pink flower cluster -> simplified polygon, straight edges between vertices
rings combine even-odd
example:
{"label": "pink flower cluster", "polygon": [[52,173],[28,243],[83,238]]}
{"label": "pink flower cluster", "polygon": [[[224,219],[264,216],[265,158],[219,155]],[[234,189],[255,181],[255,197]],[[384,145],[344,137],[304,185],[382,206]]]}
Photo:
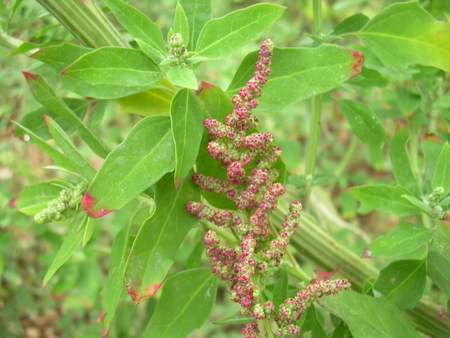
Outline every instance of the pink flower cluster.
{"label": "pink flower cluster", "polygon": [[[211,118],[205,119],[204,124],[210,135],[210,141],[207,148],[210,155],[217,161],[221,162],[227,173],[225,181],[198,173],[193,176],[193,182],[204,190],[225,195],[237,206],[237,211],[229,210],[218,210],[202,203],[190,201],[187,205],[187,210],[199,218],[212,222],[217,226],[230,228],[241,242],[235,248],[222,245],[216,231],[210,230],[204,235],[206,253],[209,258],[212,272],[228,284],[230,291],[230,299],[242,305],[241,315],[251,315],[257,319],[275,318],[279,326],[279,336],[300,330],[290,322],[300,316],[315,296],[311,292],[317,292],[317,297],[324,292],[331,292],[319,283],[321,288],[312,290],[313,284],[309,285],[306,291],[300,291],[295,299],[289,299],[279,307],[283,311],[275,315],[275,307],[272,301],[261,303],[260,299],[269,277],[280,264],[290,240],[299,224],[298,220],[302,206],[298,201],[292,202],[279,231],[273,231],[269,237],[269,217],[272,211],[276,210],[279,197],[285,193],[284,185],[276,182],[280,172],[273,165],[282,156],[281,148],[272,144],[275,137],[269,133],[249,132],[258,126],[258,118],[252,115],[252,110],[258,106],[258,101],[271,70],[270,65],[273,52],[272,41],[266,40],[262,45],[258,55],[254,75],[232,100],[234,107],[232,113],[227,116],[225,124]],[[245,338],[259,337],[258,327],[254,321],[245,325],[242,331]],[[302,292],[306,292],[307,298],[304,298]],[[340,288],[333,284],[336,290]]]}

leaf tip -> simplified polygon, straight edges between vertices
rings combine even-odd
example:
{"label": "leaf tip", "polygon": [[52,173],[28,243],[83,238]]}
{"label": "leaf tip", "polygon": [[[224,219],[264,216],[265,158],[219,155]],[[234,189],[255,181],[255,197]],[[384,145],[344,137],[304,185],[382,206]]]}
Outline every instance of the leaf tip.
{"label": "leaf tip", "polygon": [[102,309],[99,315],[99,318],[97,319],[97,323],[103,322],[106,315],[106,311],[105,313]]}
{"label": "leaf tip", "polygon": [[428,133],[420,135],[420,139],[423,140],[429,140],[434,142],[435,143],[440,143],[441,141],[441,139],[435,134],[431,133]]}
{"label": "leaf tip", "polygon": [[338,272],[338,268],[335,268],[334,270],[330,272],[317,270],[314,270],[313,280],[323,280],[325,281],[331,279],[332,275],[336,274]]}
{"label": "leaf tip", "polygon": [[15,204],[17,197],[16,195],[15,197],[11,198],[8,203],[8,205],[14,208],[17,208],[16,203]]}
{"label": "leaf tip", "polygon": [[109,329],[102,329],[102,336],[100,337],[104,338],[107,338],[109,334]]}
{"label": "leaf tip", "polygon": [[362,52],[355,50],[354,50],[352,55],[354,59],[353,70],[353,74],[349,77],[352,78],[360,74],[363,65],[365,60],[364,55]]}
{"label": "leaf tip", "polygon": [[366,247],[363,252],[361,256],[361,258],[373,258],[371,250],[367,247]]}
{"label": "leaf tip", "polygon": [[94,218],[98,218],[103,216],[113,211],[114,210],[110,210],[103,208],[94,208],[95,198],[88,192],[86,192],[81,202],[81,208],[86,212],[89,217]]}
{"label": "leaf tip", "polygon": [[30,72],[24,71],[22,71],[22,73],[28,81],[28,79],[35,79],[39,76],[38,75]]}
{"label": "leaf tip", "polygon": [[161,286],[163,282],[152,285],[151,285],[145,288],[141,294],[136,288],[135,290],[131,284],[127,284],[127,288],[126,286],[127,291],[135,305],[137,305],[141,302],[153,296],[158,290]]}

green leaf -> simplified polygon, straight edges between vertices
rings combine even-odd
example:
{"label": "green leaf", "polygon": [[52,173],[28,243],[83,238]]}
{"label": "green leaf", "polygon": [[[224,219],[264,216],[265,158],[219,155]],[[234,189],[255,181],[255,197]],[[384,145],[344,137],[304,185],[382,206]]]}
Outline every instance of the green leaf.
{"label": "green leaf", "polygon": [[52,89],[41,75],[23,72],[29,85],[33,95],[39,103],[48,109],[51,110],[60,116],[70,120],[74,122],[77,128],[78,133],[94,152],[98,155],[105,158],[109,151],[102,141],[92,132]]}
{"label": "green leaf", "polygon": [[409,216],[418,213],[420,210],[412,204],[406,199],[401,196],[405,195],[409,195],[410,193],[407,189],[401,186],[373,185],[369,185],[365,186],[361,186],[352,188],[346,191],[358,200],[363,203],[378,211],[380,211],[393,214],[397,216]]}
{"label": "green leaf", "polygon": [[394,4],[379,12],[360,32],[356,33],[364,42],[377,56],[383,64],[389,67],[405,67],[415,63],[436,67],[450,72],[450,44],[446,43],[450,38],[450,26],[446,23],[435,20],[428,12],[421,8],[417,2],[407,2]]}
{"label": "green leaf", "polygon": [[348,80],[346,83],[362,87],[362,88],[385,87],[390,83],[386,76],[380,73],[379,71],[372,69],[363,66],[361,71],[359,75]]}
{"label": "green leaf", "polygon": [[119,47],[102,47],[86,54],[82,56],[61,72],[61,74],[90,85],[77,87],[76,93],[81,95],[95,97],[101,99],[112,99],[134,94],[153,87],[157,82],[161,80],[163,73],[154,62],[139,50]]}
{"label": "green leaf", "polygon": [[[441,153],[444,144],[439,137],[433,134],[425,134],[420,136],[421,144],[421,148],[424,155],[424,159],[425,177],[424,187],[431,187],[431,181],[435,174],[436,167],[440,153]],[[430,193],[432,191],[427,191]]]}
{"label": "green leaf", "polygon": [[381,270],[379,276],[374,285],[375,289],[380,292],[388,298],[392,300],[402,309],[413,308],[422,296],[426,282],[426,260],[406,260],[402,261],[396,261],[392,263],[387,267]]}
{"label": "green leaf", "polygon": [[136,38],[135,40],[136,42],[139,46],[142,52],[152,60],[156,64],[160,65],[166,58],[158,49],[149,44],[148,44],[141,40]]}
{"label": "green leaf", "polygon": [[278,309],[279,305],[283,303],[286,299],[287,298],[288,282],[288,273],[286,269],[283,269],[281,274],[273,289],[273,299],[276,309]]}
{"label": "green leaf", "polygon": [[52,180],[52,181],[35,184],[26,186],[24,190],[17,196],[10,200],[9,205],[17,209],[24,214],[33,216],[40,212],[46,208],[49,202],[59,197],[60,192],[63,188],[59,184],[58,180]]}
{"label": "green leaf", "polygon": [[450,191],[450,145],[446,142],[443,147],[441,151],[437,162],[433,178],[431,182],[432,186],[432,189],[436,189],[438,187],[443,187],[445,192],[443,196],[446,196]]}
{"label": "green leaf", "polygon": [[111,258],[107,282],[102,292],[102,313],[101,317],[103,320],[103,338],[107,332],[108,332],[117,307],[119,301],[124,291],[125,285],[123,274],[124,274],[127,254],[128,253],[130,232],[132,224],[132,220],[130,220],[127,226],[121,229],[115,238],[111,248]]}
{"label": "green leaf", "polygon": [[[46,141],[52,139],[52,137],[49,132],[43,118],[43,115],[49,115],[54,121],[58,123],[63,130],[68,134],[73,133],[76,129],[76,125],[71,121],[56,114],[52,111],[44,107],[42,107],[23,116],[19,122],[23,126],[27,128],[40,137],[41,139]],[[78,116],[80,120],[84,119],[87,109],[90,104],[88,101],[71,98],[64,98],[63,100],[66,105]],[[23,130],[16,126],[15,130],[17,136],[21,137],[26,134]]]}
{"label": "green leaf", "polygon": [[431,215],[433,211],[431,207],[426,203],[413,196],[409,195],[403,195],[403,197],[409,201],[418,208],[422,211],[423,211]]}
{"label": "green leaf", "polygon": [[62,129],[50,116],[44,115],[44,119],[46,123],[48,128],[56,143],[67,156],[74,166],[77,172],[84,176],[89,182],[95,177],[96,171],[92,165],[79,153],[76,147],[72,142],[68,136]]}
{"label": "green leaf", "polygon": [[365,15],[361,13],[357,13],[347,18],[338,24],[336,25],[334,29],[330,35],[340,35],[353,32],[356,32],[363,28],[365,24],[369,21],[369,18]]}
{"label": "green leaf", "polygon": [[140,11],[124,2],[121,0],[104,0],[104,2],[112,11],[117,19],[121,24],[130,34],[144,42],[160,52],[163,58],[166,53],[166,49],[161,31],[158,26],[154,23],[144,14]]}
{"label": "green leaf", "polygon": [[[406,145],[410,137],[410,135],[407,129],[400,124],[392,140],[391,147],[389,153],[392,165],[392,170],[397,183],[409,190],[413,195],[417,197],[421,196],[421,191],[415,174],[414,173],[412,168],[409,154],[406,148]],[[408,196],[408,193],[404,194]]]}
{"label": "green leaf", "polygon": [[172,100],[174,94],[167,90],[158,88],[154,88],[135,94],[116,99],[115,102],[117,102],[122,110],[128,113],[138,114],[143,116],[158,115],[169,115],[170,111],[170,104]]}
{"label": "green leaf", "polygon": [[405,88],[400,87],[396,88],[396,89],[397,99],[397,103],[400,110],[403,116],[408,116],[412,114],[421,107],[421,96]]}
{"label": "green leaf", "polygon": [[368,146],[379,149],[383,149],[386,141],[386,134],[385,129],[378,118],[368,106],[360,102],[349,100],[339,100],[338,102],[341,111],[349,122],[355,135]]}
{"label": "green leaf", "polygon": [[220,325],[238,325],[245,324],[250,322],[255,321],[255,317],[248,315],[234,315],[236,316],[232,316],[225,318],[224,318],[215,322],[213,322],[213,324]]}
{"label": "green leaf", "polygon": [[48,154],[54,161],[57,166],[64,168],[72,172],[76,172],[75,168],[69,159],[55,148],[46,142],[37,135],[27,128],[12,120],[5,118],[19,128],[26,134],[30,136],[42,150]]}
{"label": "green leaf", "polygon": [[433,282],[438,285],[448,298],[450,298],[450,231],[447,225],[443,223],[439,223],[437,226],[435,235],[429,249],[428,258],[428,273]]}
{"label": "green leaf", "polygon": [[176,93],[172,101],[170,110],[171,118],[172,133],[175,145],[176,162],[175,175],[175,186],[179,187],[191,169],[195,162],[198,154],[203,132],[203,127],[202,112],[200,104],[195,95],[188,89],[182,89]]}
{"label": "green leaf", "polygon": [[187,259],[187,261],[186,265],[187,269],[191,269],[200,267],[203,253],[204,251],[204,243],[202,239],[200,239],[197,243]]}
{"label": "green leaf", "polygon": [[97,225],[98,225],[97,220],[90,218],[88,218],[83,237],[83,240],[82,245],[84,249],[86,245],[90,240],[91,239],[95,229],[96,229]]}
{"label": "green leaf", "polygon": [[80,245],[83,239],[84,234],[86,225],[88,221],[88,217],[82,213],[78,213],[70,225],[70,231],[64,241],[52,263],[44,278],[42,287],[45,287],[48,282],[55,273],[61,266],[67,262]]}
{"label": "green leaf", "polygon": [[183,42],[187,47],[189,44],[190,35],[189,37],[190,32],[188,19],[184,10],[180,2],[177,2],[174,19],[174,22],[173,27],[174,33],[178,33],[182,35]]}
{"label": "green leaf", "polygon": [[217,277],[213,275],[209,269],[191,269],[193,270],[183,271],[170,276],[165,283],[154,314],[152,316],[143,337],[154,338],[152,337],[165,338],[185,338],[194,330],[201,327],[208,318],[212,310],[216,296],[218,281]]}
{"label": "green leaf", "polygon": [[186,45],[189,51],[193,51],[194,50],[200,33],[204,25],[208,21],[212,18],[212,4],[211,0],[180,0],[180,4],[181,4],[184,10],[186,16],[188,20],[189,28],[189,44]]}
{"label": "green leaf", "polygon": [[197,80],[192,69],[188,68],[180,68],[176,67],[178,68],[173,68],[166,72],[167,77],[174,85],[186,88],[193,89],[198,89]]}
{"label": "green leaf", "polygon": [[365,251],[367,256],[386,257],[392,257],[406,254],[415,250],[433,238],[434,233],[434,229],[427,228],[410,223],[405,222],[401,222],[391,231],[387,234],[379,237],[373,242],[369,246]]}
{"label": "green leaf", "polygon": [[92,49],[65,42],[56,46],[51,46],[43,48],[38,51],[30,56],[31,57],[44,63],[52,67],[55,71],[59,73],[65,69],[69,65],[76,60],[85,54],[94,50]]}
{"label": "green leaf", "polygon": [[106,107],[110,101],[106,100],[99,100],[89,114],[89,121],[88,123],[89,127],[95,127],[99,125],[102,121],[105,113]]}
{"label": "green leaf", "polygon": [[322,323],[321,323],[318,311],[316,311],[315,304],[311,304],[306,313],[306,317],[305,321],[310,325],[312,333],[313,338],[326,338],[327,336],[324,328]]}
{"label": "green leaf", "polygon": [[81,205],[90,217],[97,218],[122,207],[158,181],[165,174],[173,170],[175,165],[174,146],[170,128],[170,118],[166,116],[148,116],[135,125],[123,142],[110,153],[102,165],[83,198]]}
{"label": "green leaf", "polygon": [[[272,71],[263,89],[263,93],[259,100],[260,104],[258,110],[269,112],[276,112],[286,108],[297,102],[329,91],[350,78],[359,74],[364,60],[362,52],[351,50],[335,45],[324,44],[316,48],[274,48],[274,55],[271,63]],[[258,52],[252,52],[245,57],[226,92],[229,97],[237,93],[253,75]]]}
{"label": "green leaf", "polygon": [[[186,203],[193,200],[199,200],[198,188],[193,185],[190,179],[186,179],[177,191],[173,185],[174,178],[173,174],[168,174],[156,184],[155,192],[156,210],[153,216],[145,221],[141,227],[134,242],[126,265],[125,276],[127,290],[136,305],[154,295],[163,283],[174,261],[174,256],[187,233],[198,223],[197,218],[186,211]],[[180,293],[180,297],[185,296]]]}
{"label": "green leaf", "polygon": [[273,4],[261,3],[239,10],[235,11],[217,19],[212,19],[207,22],[199,35],[195,51],[197,52],[196,56],[206,57],[210,59],[223,59],[229,57],[235,51],[258,38],[261,33],[268,28],[281,16],[285,9],[285,7]]}
{"label": "green leaf", "polygon": [[318,301],[320,305],[346,322],[349,327],[353,337],[375,338],[384,337],[397,337],[420,338],[419,334],[414,328],[413,324],[407,320],[396,304],[385,298],[375,298],[357,293],[350,290],[333,295],[325,297]]}

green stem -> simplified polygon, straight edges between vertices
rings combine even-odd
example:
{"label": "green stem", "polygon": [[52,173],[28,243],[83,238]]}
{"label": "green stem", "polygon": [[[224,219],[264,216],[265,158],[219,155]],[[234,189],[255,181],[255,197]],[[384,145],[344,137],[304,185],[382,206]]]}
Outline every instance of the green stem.
{"label": "green stem", "polygon": [[19,46],[24,42],[20,40],[8,35],[4,33],[0,33],[0,45],[13,50],[19,47]]}
{"label": "green stem", "polygon": [[322,11],[322,0],[313,0],[313,5],[314,21],[315,35],[318,36],[322,31],[323,26]]}
{"label": "green stem", "polygon": [[358,143],[358,138],[353,134],[349,145],[343,159],[341,160],[340,164],[335,173],[335,176],[338,178],[330,185],[329,190],[329,192],[333,190],[337,181],[345,172],[356,150]]}
{"label": "green stem", "polygon": [[308,201],[311,190],[312,184],[314,178],[314,174],[316,163],[318,147],[318,141],[320,133],[321,104],[321,95],[313,96],[312,103],[312,117],[310,127],[309,141],[308,145],[305,175],[306,184],[305,191],[305,200]]}
{"label": "green stem", "polygon": [[224,228],[218,227],[211,223],[202,219],[199,222],[208,229],[213,230],[221,237],[225,239],[230,242],[235,242],[237,239],[230,233]]}
{"label": "green stem", "polygon": [[295,258],[289,250],[286,250],[287,255],[290,261],[293,265],[293,268],[290,268],[288,272],[299,280],[307,282],[310,281],[311,278],[303,271],[297,262]]}
{"label": "green stem", "polygon": [[265,325],[267,336],[267,337],[272,338],[274,338],[274,335],[271,328],[270,323],[268,319],[264,319],[263,321]]}

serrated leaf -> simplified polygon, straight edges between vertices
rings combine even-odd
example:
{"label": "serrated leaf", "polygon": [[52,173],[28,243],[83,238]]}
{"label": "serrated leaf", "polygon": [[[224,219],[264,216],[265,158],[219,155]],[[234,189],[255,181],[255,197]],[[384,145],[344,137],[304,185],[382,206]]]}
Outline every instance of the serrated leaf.
{"label": "serrated leaf", "polygon": [[202,112],[200,104],[196,97],[191,90],[185,88],[177,92],[173,98],[170,109],[172,133],[175,145],[176,166],[175,169],[175,186],[179,187],[182,182],[188,174],[195,162],[199,151],[199,148],[203,133],[203,125]]}
{"label": "serrated leaf", "polygon": [[208,318],[212,310],[216,296],[218,281],[217,277],[213,275],[209,269],[193,269],[180,272],[169,277],[165,283],[161,295],[154,313],[151,318],[147,328],[144,333],[144,337],[153,338],[153,337],[164,338],[185,338],[194,330],[201,327]]}
{"label": "serrated leaf", "polygon": [[96,171],[92,165],[79,153],[76,147],[65,132],[62,129],[50,116],[44,115],[44,119],[51,134],[56,143],[60,148],[67,156],[74,166],[77,172],[84,176],[89,182],[95,177]]}
{"label": "serrated leaf", "polygon": [[183,68],[175,67],[177,68],[173,68],[166,72],[166,77],[170,80],[172,84],[182,87],[192,89],[198,89],[197,80],[192,69],[188,68]]}
{"label": "serrated leaf", "polygon": [[364,42],[377,56],[383,64],[389,67],[405,67],[412,64],[419,64],[437,67],[446,71],[450,71],[450,27],[447,23],[438,21],[416,2],[407,2],[405,3],[396,3],[379,12],[360,32],[356,33]]}
{"label": "serrated leaf", "polygon": [[54,91],[48,84],[46,80],[41,75],[24,72],[23,73],[34,96],[38,102],[48,109],[51,110],[60,116],[70,120],[74,122],[77,128],[78,133],[94,152],[98,155],[105,158],[109,151],[101,139],[96,136],[65,103]]}
{"label": "serrated leaf", "polygon": [[156,204],[156,210],[153,216],[145,221],[141,227],[134,242],[126,265],[125,276],[127,290],[135,304],[139,303],[155,294],[164,281],[174,261],[174,256],[185,236],[198,222],[196,217],[187,212],[186,207],[187,202],[199,200],[198,188],[193,185],[190,179],[186,179],[179,188],[175,189],[173,182],[174,178],[173,174],[168,174],[156,184],[155,200]]}
{"label": "serrated leaf", "polygon": [[340,35],[353,32],[356,32],[363,28],[366,23],[370,20],[367,16],[361,13],[357,13],[347,18],[335,26],[335,27],[330,35]]}
{"label": "serrated leaf", "polygon": [[367,105],[356,101],[348,100],[339,100],[338,102],[341,111],[347,119],[352,128],[353,131],[358,138],[368,146],[379,149],[383,149],[386,141],[386,133],[385,129],[378,118]]}
{"label": "serrated leaf", "polygon": [[107,335],[119,301],[124,291],[125,285],[124,277],[123,277],[129,245],[130,232],[132,224],[132,220],[130,220],[127,226],[121,229],[115,238],[111,248],[111,259],[109,267],[108,279],[102,293],[103,334],[102,337]]}
{"label": "serrated leaf", "polygon": [[189,25],[188,19],[184,10],[184,9],[180,3],[181,2],[177,2],[174,18],[174,25],[173,27],[174,33],[178,33],[181,34],[183,41],[184,45],[187,46],[189,45],[190,36]]}
{"label": "serrated leaf", "polygon": [[210,59],[223,59],[229,57],[234,52],[252,41],[256,40],[262,32],[268,28],[281,16],[285,9],[285,7],[273,4],[262,3],[229,13],[223,17],[216,19],[212,19],[207,22],[200,33],[195,50],[198,56],[206,57]]}
{"label": "serrated leaf", "polygon": [[234,315],[236,316],[232,316],[225,318],[221,319],[215,322],[213,322],[213,324],[220,325],[239,325],[255,321],[255,317],[248,315]]}
{"label": "serrated leaf", "polygon": [[401,222],[391,231],[387,234],[379,237],[369,245],[369,256],[383,257],[391,257],[406,254],[415,250],[433,238],[434,233],[434,229],[427,228],[410,223],[405,222]]}
{"label": "serrated leaf", "polygon": [[193,51],[197,42],[200,33],[204,25],[208,21],[212,18],[212,4],[211,0],[180,0],[180,4],[181,4],[184,10],[186,16],[188,20],[189,28],[189,44],[187,44],[188,51]]}
{"label": "serrated leaf", "polygon": [[429,249],[428,258],[428,274],[435,284],[438,285],[448,298],[450,298],[450,231],[447,225],[440,223],[437,226],[435,235]]}
{"label": "serrated leaf", "polygon": [[156,49],[163,55],[165,55],[166,51],[162,33],[158,26],[154,23],[144,14],[140,11],[126,3],[120,0],[104,0],[104,2],[111,10],[117,19],[121,24],[130,34]]}
{"label": "serrated leaf", "polygon": [[170,118],[166,116],[148,116],[135,125],[123,142],[110,153],[98,171],[82,200],[81,205],[90,217],[97,218],[122,207],[158,181],[165,174],[173,170],[175,165],[174,146],[170,126]]}
{"label": "serrated leaf", "polygon": [[371,207],[375,210],[393,214],[397,216],[409,216],[417,213],[421,211],[402,196],[411,194],[407,189],[401,186],[373,185],[368,185],[366,186],[362,186],[351,188],[346,191],[349,193],[359,201]]}
{"label": "serrated leaf", "polygon": [[346,322],[351,332],[353,337],[375,338],[384,337],[399,337],[420,338],[419,334],[414,328],[413,324],[407,320],[396,304],[389,300],[384,298],[375,298],[365,295],[359,294],[351,290],[349,290],[335,295],[327,296],[318,301],[320,305]]}
{"label": "serrated leaf", "polygon": [[[259,99],[260,104],[258,110],[269,112],[276,112],[286,108],[299,101],[327,92],[360,73],[364,58],[363,53],[334,45],[324,44],[316,48],[274,48],[274,53],[271,63],[272,72],[264,86],[262,95]],[[253,75],[258,52],[252,52],[246,56],[237,71],[226,92],[229,97],[236,94],[247,82]]]}
{"label": "serrated leaf", "polygon": [[[23,116],[19,122],[23,126],[32,131],[42,139],[46,141],[51,139],[52,137],[49,133],[43,118],[43,115],[49,115],[54,121],[58,123],[63,130],[69,135],[76,130],[76,126],[72,121],[62,117],[50,110],[44,107],[42,107]],[[90,104],[88,101],[71,98],[63,98],[64,103],[78,116],[80,120],[84,119],[87,109]],[[24,136],[25,132],[19,128],[15,127],[16,135],[20,137]]]}
{"label": "serrated leaf", "polygon": [[35,141],[38,146],[52,158],[57,166],[62,167],[72,172],[76,171],[74,166],[66,156],[61,153],[55,148],[43,140],[37,135],[27,128],[12,120],[5,118],[12,123],[17,127],[21,129]]}
{"label": "serrated leaf", "polygon": [[450,191],[450,145],[446,142],[443,147],[438,158],[433,178],[431,182],[432,189],[436,189],[438,187],[443,187],[445,192],[443,196],[446,196]]}
{"label": "serrated leaf", "polygon": [[88,221],[88,217],[80,212],[73,220],[70,225],[70,230],[52,263],[44,278],[42,287],[45,287],[48,282],[58,269],[64,264],[65,264],[81,244],[85,230],[86,225]]}
{"label": "serrated leaf", "polygon": [[24,190],[17,196],[10,200],[9,205],[17,209],[24,214],[33,216],[40,212],[47,207],[48,203],[53,200],[59,197],[60,192],[63,188],[59,184],[58,180],[52,180],[54,181],[45,182],[26,186]]}
{"label": "serrated leaf", "polygon": [[411,164],[409,153],[407,152],[406,145],[410,137],[409,131],[400,124],[392,140],[391,147],[389,153],[392,165],[392,170],[397,183],[403,186],[411,192],[417,197],[421,196],[421,191],[416,176],[413,171]]}
{"label": "serrated leaf", "polygon": [[[61,74],[74,79],[79,86],[74,90],[77,94],[104,99],[113,99],[137,93],[155,86],[156,83],[161,80],[163,73],[154,62],[139,50],[119,47],[103,47],[85,54],[62,71]],[[89,86],[81,86],[81,82]]]}
{"label": "serrated leaf", "polygon": [[374,288],[393,301],[402,309],[413,308],[422,296],[426,282],[426,260],[407,260],[403,261],[396,261],[380,271],[380,274],[375,283]]}

